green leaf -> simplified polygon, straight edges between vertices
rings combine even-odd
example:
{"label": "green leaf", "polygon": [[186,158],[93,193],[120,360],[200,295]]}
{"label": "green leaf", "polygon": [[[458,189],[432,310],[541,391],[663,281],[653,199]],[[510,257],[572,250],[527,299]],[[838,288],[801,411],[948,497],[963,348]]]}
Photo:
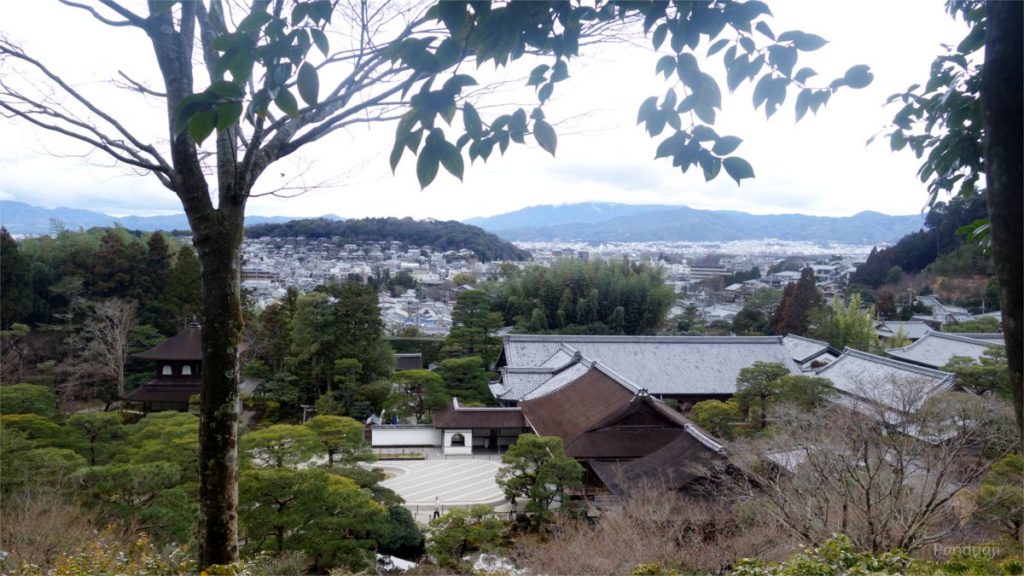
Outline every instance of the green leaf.
{"label": "green leaf", "polygon": [[779,35],[778,42],[791,42],[796,49],[803,51],[813,51],[819,49],[828,43],[824,38],[814,34],[810,34],[800,31],[788,31]]}
{"label": "green leaf", "polygon": [[452,36],[459,36],[468,19],[467,6],[466,2],[452,0],[448,0],[438,3],[438,20],[443,21]]}
{"label": "green leaf", "polygon": [[855,65],[848,69],[843,78],[845,84],[855,89],[860,89],[869,85],[873,79],[873,75],[870,71],[870,67],[866,65]]}
{"label": "green leaf", "polygon": [[464,166],[464,162],[458,148],[454,145],[446,141],[442,141],[438,143],[440,150],[439,158],[441,163],[449,173],[456,177],[461,181],[463,180]]}
{"label": "green leaf", "polygon": [[644,101],[639,108],[637,118],[637,123],[638,125],[650,119],[651,115],[658,111],[657,102],[657,96],[651,96]]}
{"label": "green leaf", "polygon": [[663,140],[657,147],[656,152],[655,159],[675,156],[681,152],[686,144],[686,140],[685,135],[681,132],[677,131]]}
{"label": "green leaf", "polygon": [[809,89],[804,89],[798,94],[795,106],[795,111],[796,121],[799,122],[808,110],[811,103],[812,95],[812,91]]}
{"label": "green leaf", "polygon": [[784,75],[790,76],[798,57],[796,48],[777,45],[768,46],[768,61],[774,66]]}
{"label": "green leaf", "polygon": [[569,78],[567,63],[566,61],[559,59],[555,64],[552,70],[551,82],[559,82]]}
{"label": "green leaf", "polygon": [[800,83],[804,83],[810,78],[818,74],[812,69],[807,67],[802,67],[804,68],[799,69],[794,76],[794,80]]}
{"label": "green leaf", "polygon": [[481,118],[473,105],[467,102],[463,106],[463,121],[466,132],[475,138],[481,135],[483,131]]}
{"label": "green leaf", "polygon": [[297,77],[297,86],[300,96],[308,105],[312,106],[317,104],[319,96],[319,82],[318,73],[315,67],[308,62],[304,62],[299,69]]}
{"label": "green leaf", "polygon": [[240,33],[248,33],[258,30],[273,19],[271,15],[265,12],[255,12],[245,17],[239,24],[236,30]]}
{"label": "green leaf", "polygon": [[542,148],[554,157],[557,145],[557,135],[552,126],[543,120],[535,120],[533,132],[537,142]]}
{"label": "green leaf", "polygon": [[393,173],[394,174],[403,154],[405,150],[405,146],[404,142],[400,140],[396,140],[391,151],[389,159],[389,163]]}
{"label": "green leaf", "polygon": [[427,143],[420,152],[417,161],[417,165],[416,169],[418,181],[422,189],[430,185],[435,178],[437,174],[440,161],[439,154],[436,145],[428,139]]}
{"label": "green leaf", "polygon": [[677,65],[677,73],[680,80],[689,87],[694,88],[699,85],[701,72],[696,59],[691,53],[683,53],[678,56]]}
{"label": "green leaf", "polygon": [[227,33],[216,37],[211,44],[214,49],[223,52],[225,52],[230,49],[241,43],[245,40],[245,36],[241,34],[231,33]]}
{"label": "green leaf", "polygon": [[721,159],[715,157],[707,154],[702,154],[698,161],[702,169],[706,181],[710,181],[717,177],[720,172],[722,165]]}
{"label": "green leaf", "polygon": [[471,76],[464,74],[457,74],[446,81],[441,90],[453,94],[460,94],[462,89],[468,86],[473,86],[478,84],[476,80]]}
{"label": "green leaf", "polygon": [[722,97],[720,89],[715,80],[711,75],[702,72],[700,75],[700,80],[695,92],[700,103],[707,105],[713,108],[721,109]]}
{"label": "green leaf", "polygon": [[216,126],[217,130],[224,130],[235,124],[241,116],[243,109],[241,102],[233,102],[219,106],[217,110],[217,115]]}
{"label": "green leaf", "polygon": [[209,93],[203,92],[202,93],[190,95],[182,99],[176,107],[174,115],[174,129],[175,135],[179,135],[188,128],[188,124],[192,117],[196,114],[210,109],[215,99]]}
{"label": "green leaf", "polygon": [[765,21],[759,21],[755,26],[756,30],[765,36],[774,41],[776,38],[774,34],[768,25]]}
{"label": "green leaf", "polygon": [[723,49],[729,43],[729,39],[721,39],[712,44],[709,48],[707,52],[707,56],[711,56]]}
{"label": "green leaf", "polygon": [[652,38],[652,43],[655,50],[658,50],[663,43],[666,37],[668,31],[668,27],[666,23],[660,23],[655,29]]}
{"label": "green leaf", "polygon": [[324,32],[318,29],[313,29],[310,31],[314,43],[321,53],[325,56],[329,55],[330,49],[329,40]]}
{"label": "green leaf", "polygon": [[241,99],[244,94],[241,86],[233,82],[221,80],[213,83],[207,88],[207,91],[224,99],[232,100]]}
{"label": "green leaf", "polygon": [[902,130],[895,130],[890,136],[890,144],[892,151],[897,151],[902,150],[906,146],[907,142],[906,136]]}
{"label": "green leaf", "polygon": [[752,99],[755,110],[757,109],[768,99],[771,87],[772,78],[770,73],[765,73],[760,79],[755,86]]}
{"label": "green leaf", "polygon": [[663,74],[667,80],[676,70],[676,60],[674,56],[670,55],[665,55],[659,59],[656,65],[656,74]]}
{"label": "green leaf", "polygon": [[742,142],[741,138],[734,136],[722,136],[717,140],[712,149],[713,153],[719,156],[725,156],[730,154],[736,150]]}
{"label": "green leaf", "polygon": [[278,107],[282,111],[286,114],[295,117],[298,113],[298,104],[296,99],[286,88],[281,88],[274,99],[274,102]]}
{"label": "green leaf", "polygon": [[191,137],[197,144],[201,144],[213,131],[216,126],[217,112],[211,109],[196,114],[189,120],[188,127],[188,132]]}
{"label": "green leaf", "polygon": [[698,142],[709,141],[716,141],[719,137],[713,129],[705,125],[698,125],[693,128],[692,134],[692,138]]}
{"label": "green leaf", "polygon": [[546,64],[542,64],[537,66],[531,71],[526,86],[534,86],[539,85],[546,80],[546,74],[550,67]]}
{"label": "green leaf", "polygon": [[546,82],[540,89],[538,94],[538,98],[541,104],[545,103],[551,96],[553,92],[554,84],[551,82]]}
{"label": "green leaf", "polygon": [[693,111],[702,122],[713,125],[715,122],[716,115],[714,107],[702,102],[698,102],[694,107]]}
{"label": "green leaf", "polygon": [[750,178],[754,178],[754,172],[751,165],[745,160],[734,156],[726,158],[722,161],[724,167],[728,175],[734,179],[739,186],[742,179]]}

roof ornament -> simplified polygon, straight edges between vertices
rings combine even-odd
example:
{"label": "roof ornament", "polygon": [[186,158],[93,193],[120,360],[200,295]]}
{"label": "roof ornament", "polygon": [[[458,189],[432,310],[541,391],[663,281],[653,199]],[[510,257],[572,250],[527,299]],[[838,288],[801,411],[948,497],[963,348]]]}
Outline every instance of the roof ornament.
{"label": "roof ornament", "polygon": [[632,399],[631,398],[631,403],[639,399],[643,398],[650,397],[650,394],[647,388],[639,388]]}

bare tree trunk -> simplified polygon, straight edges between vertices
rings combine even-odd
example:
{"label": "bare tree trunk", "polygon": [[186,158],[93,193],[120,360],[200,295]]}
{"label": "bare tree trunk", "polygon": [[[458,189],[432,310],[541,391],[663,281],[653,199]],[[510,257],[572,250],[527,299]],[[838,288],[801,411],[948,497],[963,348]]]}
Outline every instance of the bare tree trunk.
{"label": "bare tree trunk", "polygon": [[237,509],[238,500],[237,437],[239,372],[238,367],[238,352],[243,324],[241,311],[239,257],[242,238],[243,223],[241,211],[223,207],[216,214],[216,222],[202,227],[193,227],[196,232],[195,240],[202,265],[203,303],[202,339],[204,364],[202,380],[199,459],[200,487],[200,566],[206,567],[212,564],[230,564],[238,558]]}
{"label": "bare tree trunk", "polygon": [[1000,287],[1000,297],[1003,315],[1003,327],[1011,376],[1011,384],[1019,434],[1024,442],[1024,381],[1022,377],[1022,327],[1022,299],[1024,295],[1024,249],[1022,197],[1024,190],[1022,175],[1022,146],[1024,119],[1022,115],[1022,60],[1022,25],[1024,4],[1018,2],[990,1],[987,5],[987,33],[981,93],[985,134],[984,147],[989,214],[991,223],[992,254]]}

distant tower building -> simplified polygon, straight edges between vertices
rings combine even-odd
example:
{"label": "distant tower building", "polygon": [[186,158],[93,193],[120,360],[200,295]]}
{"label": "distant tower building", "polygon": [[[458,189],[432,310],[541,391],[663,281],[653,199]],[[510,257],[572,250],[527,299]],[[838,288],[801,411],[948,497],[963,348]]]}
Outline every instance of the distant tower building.
{"label": "distant tower building", "polygon": [[168,410],[187,411],[189,398],[201,393],[202,359],[201,330],[198,325],[192,324],[177,334],[154,347],[135,356],[140,359],[153,361],[156,365],[156,377],[126,395],[124,399],[129,402],[142,403],[144,412],[151,412]]}

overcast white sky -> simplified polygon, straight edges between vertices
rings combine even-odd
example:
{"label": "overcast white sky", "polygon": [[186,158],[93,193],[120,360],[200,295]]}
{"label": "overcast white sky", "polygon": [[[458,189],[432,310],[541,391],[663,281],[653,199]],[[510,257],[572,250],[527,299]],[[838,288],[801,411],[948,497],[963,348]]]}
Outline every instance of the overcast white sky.
{"label": "overcast white sky", "polygon": [[[852,64],[870,64],[876,80],[866,90],[841,90],[824,110],[795,124],[791,98],[770,121],[752,107],[750,85],[726,97],[715,130],[745,139],[737,153],[752,162],[757,177],[738,186],[723,173],[717,180],[706,184],[698,168],[682,175],[667,159],[653,160],[656,143],[634,124],[638,106],[647,96],[663,94],[668,85],[653,74],[657,57],[648,50],[619,45],[598,47],[590,56],[570,63],[571,80],[560,84],[546,111],[549,121],[569,120],[559,127],[558,158],[552,158],[535,145],[513,146],[503,158],[495,154],[486,165],[467,166],[464,183],[442,172],[430,188],[421,192],[415,178],[413,157],[407,155],[394,177],[387,165],[394,125],[372,125],[337,134],[271,169],[274,177],[304,175],[292,184],[325,185],[293,199],[258,198],[250,202],[248,214],[302,216],[333,214],[345,217],[387,216],[452,219],[498,214],[533,205],[597,201],[688,205],[695,208],[740,210],[755,213],[798,213],[838,216],[869,210],[892,214],[918,213],[926,201],[925,187],[916,178],[918,162],[910,152],[893,153],[884,139],[866,147],[866,140],[885,126],[896,109],[883,106],[887,96],[926,79],[931,60],[948,44],[958,43],[966,28],[946,15],[942,0],[829,2],[805,0],[771,1],[774,32],[798,29],[821,35],[831,42],[815,53],[802,53],[798,66],[812,66],[824,80],[839,76]],[[119,215],[181,212],[177,199],[151,176],[130,176],[100,156],[68,157],[88,153],[16,122],[0,119],[0,198],[43,206],[84,208]],[[34,2],[0,2],[0,29],[83,89],[96,91],[104,105],[142,125],[161,118],[159,108],[104,92],[103,80],[123,70],[138,78],[153,77],[153,60],[144,37],[137,30],[104,28],[84,13],[49,0]],[[721,65],[718,55],[707,66],[718,77]],[[532,105],[530,94],[509,97]]]}

